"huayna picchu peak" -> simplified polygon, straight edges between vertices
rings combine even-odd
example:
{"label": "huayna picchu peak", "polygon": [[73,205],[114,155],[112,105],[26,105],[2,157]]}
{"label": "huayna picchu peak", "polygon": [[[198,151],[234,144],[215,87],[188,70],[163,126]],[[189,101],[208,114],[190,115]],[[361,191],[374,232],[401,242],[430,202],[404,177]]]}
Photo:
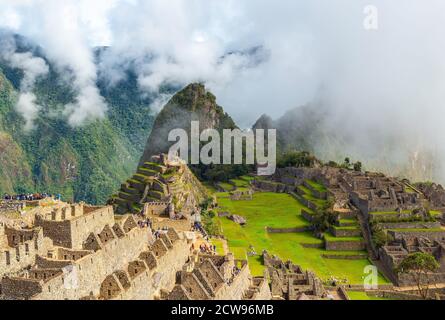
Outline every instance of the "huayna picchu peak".
{"label": "huayna picchu peak", "polygon": [[175,142],[168,142],[168,136],[169,132],[180,127],[190,133],[191,121],[198,121],[200,126],[200,131],[207,129],[215,129],[219,130],[226,129],[232,129],[237,127],[231,117],[217,104],[215,96],[205,88],[204,84],[194,83],[189,85],[174,95],[157,116],[152,129],[152,133],[148,138],[144,152],[139,163],[140,165],[150,160],[151,156],[161,153],[168,153],[169,148]]}

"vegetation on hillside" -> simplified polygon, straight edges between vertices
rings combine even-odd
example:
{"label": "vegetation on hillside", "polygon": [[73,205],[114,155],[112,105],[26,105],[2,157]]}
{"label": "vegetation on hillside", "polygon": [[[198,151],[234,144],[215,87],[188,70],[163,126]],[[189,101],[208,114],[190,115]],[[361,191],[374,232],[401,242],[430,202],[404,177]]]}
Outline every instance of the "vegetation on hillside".
{"label": "vegetation on hillside", "polygon": [[150,110],[150,97],[143,98],[138,91],[135,76],[129,73],[128,78],[111,89],[104,83],[98,82],[101,93],[104,97],[109,108],[106,118],[88,122],[77,128],[69,126],[62,111],[62,106],[72,101],[75,95],[70,88],[53,69],[47,77],[38,81],[34,90],[38,104],[42,106],[35,123],[35,128],[28,132],[23,130],[24,121],[21,115],[16,112],[15,105],[22,74],[18,71],[0,63],[0,151],[0,193],[45,192],[61,194],[64,200],[84,201],[95,204],[105,203],[107,199],[118,187],[120,183],[134,171],[153,122],[153,116]]}

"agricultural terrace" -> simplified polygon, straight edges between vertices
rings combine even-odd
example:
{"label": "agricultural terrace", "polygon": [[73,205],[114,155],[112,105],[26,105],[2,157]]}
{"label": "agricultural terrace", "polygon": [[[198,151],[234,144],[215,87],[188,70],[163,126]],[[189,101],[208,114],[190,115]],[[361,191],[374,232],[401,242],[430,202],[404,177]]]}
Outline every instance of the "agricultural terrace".
{"label": "agricultural terrace", "polygon": [[[351,284],[363,284],[363,269],[372,262],[368,260],[366,251],[328,251],[324,249],[324,241],[313,236],[312,232],[270,233],[266,232],[266,227],[279,228],[298,228],[307,227],[311,224],[301,215],[301,209],[310,210],[289,194],[261,192],[254,193],[253,200],[232,201],[227,192],[216,193],[219,205],[219,212],[226,212],[246,217],[247,223],[244,227],[233,222],[226,217],[215,217],[216,222],[220,225],[221,232],[228,240],[229,250],[235,254],[236,258],[248,258],[251,270],[254,275],[262,275],[264,270],[261,258],[261,252],[265,249],[285,260],[289,259],[306,269],[314,271],[322,280],[327,280],[332,277],[346,281]],[[354,260],[336,259],[335,255],[343,256],[354,255]],[[308,198],[313,199],[318,203],[323,200],[315,199],[310,190],[306,189]],[[379,283],[382,284],[389,282],[380,276]],[[318,190],[323,190],[324,186],[314,185]],[[355,221],[344,220],[354,225]],[[335,238],[334,241],[342,241],[342,238]],[[326,235],[330,240],[333,235]],[[345,241],[352,240],[346,237]],[[330,258],[325,258],[326,254]]]}

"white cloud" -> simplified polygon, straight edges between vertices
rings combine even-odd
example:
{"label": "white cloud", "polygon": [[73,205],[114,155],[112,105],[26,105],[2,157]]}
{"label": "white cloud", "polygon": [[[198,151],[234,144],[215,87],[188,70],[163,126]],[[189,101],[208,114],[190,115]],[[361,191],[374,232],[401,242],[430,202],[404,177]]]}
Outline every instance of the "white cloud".
{"label": "white cloud", "polygon": [[106,8],[112,8],[113,1],[99,1],[43,0],[34,1],[3,1],[0,5],[4,4],[22,18],[22,23],[16,31],[30,38],[42,46],[49,60],[66,75],[77,95],[74,103],[66,106],[65,110],[69,123],[73,125],[78,125],[90,120],[103,117],[107,107],[96,86],[97,72],[91,45],[91,41],[105,42],[109,41],[109,29],[106,22]]}
{"label": "white cloud", "polygon": [[36,102],[36,97],[32,92],[37,79],[45,75],[50,71],[46,63],[42,58],[33,56],[32,52],[17,52],[15,41],[13,37],[4,34],[0,42],[0,58],[8,63],[13,68],[20,69],[23,73],[23,77],[20,84],[20,94],[16,106],[16,110],[25,118],[25,130],[28,131],[33,128],[33,123],[36,118],[38,113],[41,108]]}
{"label": "white cloud", "polygon": [[[206,0],[129,0],[101,1],[47,0],[11,1],[0,0],[0,26],[12,28],[41,44],[51,60],[61,69],[72,70],[72,84],[78,92],[76,103],[66,106],[66,113],[74,126],[87,119],[105,116],[106,106],[96,89],[97,71],[92,52],[93,46],[107,44],[112,46],[99,66],[101,74],[108,74],[110,84],[114,84],[124,76],[122,69],[133,63],[141,89],[148,92],[156,92],[160,85],[166,82],[185,84],[192,81],[204,81],[216,95],[220,104],[243,126],[251,124],[264,112],[276,117],[286,110],[318,98],[320,94],[333,111],[332,124],[350,135],[356,135],[357,148],[368,149],[380,145],[371,135],[375,130],[382,131],[393,137],[404,133],[401,142],[407,149],[418,150],[419,144],[445,158],[444,135],[442,128],[445,74],[443,25],[445,14],[445,1],[431,0],[427,3],[417,0],[375,0],[371,2],[379,11],[379,30],[370,32],[363,29],[363,10],[370,1],[360,0],[313,0],[309,1],[235,0],[216,1]],[[262,46],[261,63],[253,63],[259,59],[258,53],[251,55],[244,53],[256,46]]]}
{"label": "white cloud", "polygon": [[41,107],[36,103],[36,97],[34,93],[30,92],[24,92],[19,95],[19,99],[16,105],[16,110],[24,117],[25,121],[25,128],[24,126],[25,131],[31,131],[34,127],[34,122]]}

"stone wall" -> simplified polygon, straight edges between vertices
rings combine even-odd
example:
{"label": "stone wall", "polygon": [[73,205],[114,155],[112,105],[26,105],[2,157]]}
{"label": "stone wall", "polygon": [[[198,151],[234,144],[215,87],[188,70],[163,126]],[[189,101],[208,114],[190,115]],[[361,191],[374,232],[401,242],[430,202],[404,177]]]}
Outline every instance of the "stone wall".
{"label": "stone wall", "polygon": [[358,227],[354,229],[344,229],[338,228],[331,226],[330,228],[330,232],[336,237],[357,237],[362,235],[361,229]]}
{"label": "stone wall", "polygon": [[173,247],[166,252],[162,257],[156,258],[156,267],[149,267],[143,272],[130,280],[130,284],[129,288],[125,290],[112,299],[117,300],[121,299],[128,300],[152,300],[161,296],[161,290],[171,291],[175,285],[176,273],[181,270],[183,266],[187,261],[190,250],[190,244],[182,237],[181,239],[173,243]]}
{"label": "stone wall", "polygon": [[406,228],[413,229],[421,229],[440,228],[442,223],[438,222],[395,222],[393,223],[379,223],[379,227],[383,228],[384,229],[402,229]]}
{"label": "stone wall", "polygon": [[284,184],[271,181],[254,180],[252,183],[254,187],[263,191],[270,192],[281,193],[285,193],[287,190],[287,186]]}
{"label": "stone wall", "polygon": [[[438,284],[445,283],[445,273],[436,273],[432,274],[428,274],[428,281],[424,278],[422,278],[422,283]],[[397,284],[400,286],[411,286],[415,285],[416,282],[412,276],[407,274],[400,274],[397,279]]]}
{"label": "stone wall", "polygon": [[334,242],[330,241],[326,241],[325,243],[325,247],[327,251],[352,251],[365,250],[365,245],[363,241],[336,241]]}
{"label": "stone wall", "polygon": [[103,229],[104,225],[114,225],[114,217],[113,210],[111,206],[97,208],[93,206],[94,210],[88,207],[84,207],[84,213],[79,215],[77,212],[74,216],[65,216],[64,220],[53,215],[50,221],[48,217],[36,216],[36,226],[41,226],[44,232],[44,236],[49,238],[54,241],[54,245],[59,246],[77,249],[82,249],[83,243],[90,234],[91,233],[98,234]]}
{"label": "stone wall", "polygon": [[304,232],[308,230],[308,228],[306,227],[287,228],[278,228],[266,227],[266,231],[269,233],[295,233]]}
{"label": "stone wall", "polygon": [[[24,268],[32,265],[35,263],[36,255],[46,255],[48,251],[52,246],[52,240],[43,237],[43,232],[41,228],[34,229],[32,238],[23,239],[23,241],[20,241],[20,236],[18,239],[19,243],[14,241],[14,246],[8,246],[3,248],[0,252],[0,278],[7,274],[14,273]],[[19,232],[12,229],[6,229],[6,235]],[[10,236],[11,242],[12,240],[12,236]]]}
{"label": "stone wall", "polygon": [[9,286],[15,281],[20,282],[36,281],[40,283],[40,289],[36,292],[28,291],[29,298],[38,299],[79,299],[90,294],[99,295],[99,290],[102,280],[108,275],[119,269],[123,269],[128,263],[137,259],[142,251],[148,248],[151,233],[150,229],[136,227],[126,233],[124,237],[119,238],[116,236],[105,243],[101,243],[99,238],[100,249],[93,253],[85,256],[75,261],[71,261],[67,266],[66,261],[46,258],[40,258],[39,265],[45,269],[56,266],[63,271],[61,275],[48,279],[43,283],[39,280],[34,279],[12,278],[1,284],[7,298],[15,298],[22,293],[18,292],[14,294],[14,289]]}
{"label": "stone wall", "polygon": [[402,240],[402,238],[406,239],[406,240],[423,237],[427,238],[431,240],[441,241],[445,241],[445,231],[416,231],[402,232],[390,230],[388,233],[394,240]]}
{"label": "stone wall", "polygon": [[169,202],[152,202],[150,203],[145,203],[144,206],[144,215],[164,215],[169,205]]}
{"label": "stone wall", "polygon": [[230,285],[224,285],[217,293],[214,300],[242,300],[245,292],[248,290],[251,283],[251,278],[250,271],[248,266],[247,261],[242,261],[243,266],[240,271],[235,277]]}

